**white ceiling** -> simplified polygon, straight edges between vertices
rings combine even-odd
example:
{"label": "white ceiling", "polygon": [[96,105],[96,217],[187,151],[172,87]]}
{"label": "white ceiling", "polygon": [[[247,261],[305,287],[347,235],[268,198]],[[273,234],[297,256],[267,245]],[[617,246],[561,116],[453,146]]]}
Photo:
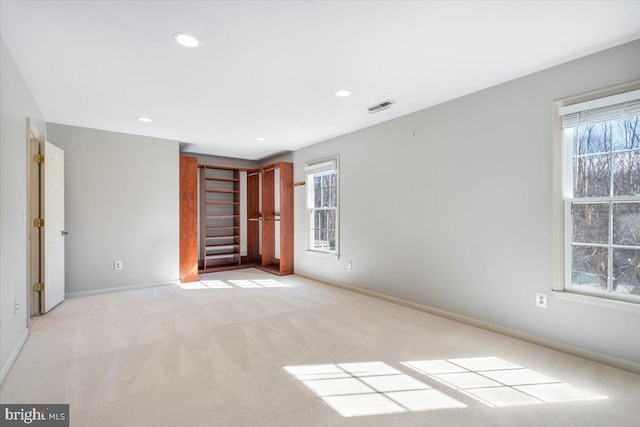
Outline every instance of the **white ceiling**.
{"label": "white ceiling", "polygon": [[[294,149],[363,128],[640,37],[640,2],[636,1],[465,1],[419,2],[387,1],[316,2],[98,1],[2,1],[0,30],[47,122],[52,122],[173,139],[186,143],[186,151],[252,159]],[[201,39],[201,46],[192,50],[177,45],[172,37],[175,32],[189,32]],[[388,99],[396,101],[391,109],[369,116],[367,107]],[[338,98],[333,94],[344,87],[354,91],[350,98]],[[153,117],[153,124],[138,123],[137,116]]]}

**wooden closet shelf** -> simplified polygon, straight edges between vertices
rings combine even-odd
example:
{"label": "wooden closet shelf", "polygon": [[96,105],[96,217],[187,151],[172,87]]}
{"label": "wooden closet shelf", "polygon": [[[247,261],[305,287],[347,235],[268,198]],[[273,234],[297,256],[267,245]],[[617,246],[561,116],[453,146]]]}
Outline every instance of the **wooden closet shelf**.
{"label": "wooden closet shelf", "polygon": [[241,216],[239,215],[206,215],[206,218],[238,218]]}
{"label": "wooden closet shelf", "polygon": [[241,203],[237,202],[205,202],[205,204],[210,205],[238,205]]}
{"label": "wooden closet shelf", "polygon": [[212,181],[232,182],[239,182],[240,180],[236,178],[230,178],[212,177],[205,177],[205,180]]}
{"label": "wooden closet shelf", "polygon": [[214,249],[231,248],[241,246],[238,244],[219,244],[215,245],[206,245],[205,248],[208,249]]}
{"label": "wooden closet shelf", "polygon": [[231,258],[241,255],[238,253],[232,253],[228,254],[224,254],[210,255],[205,255],[205,258],[208,259],[216,259]]}
{"label": "wooden closet shelf", "polygon": [[205,190],[206,193],[215,193],[232,194],[240,194],[240,191],[234,190]]}
{"label": "wooden closet shelf", "polygon": [[235,226],[222,226],[204,227],[206,231],[207,230],[214,229],[212,230],[219,229],[239,229],[240,227],[241,226],[237,226],[233,225]]}
{"label": "wooden closet shelf", "polygon": [[210,236],[204,237],[207,239],[225,239],[238,238],[241,236],[237,235],[225,235],[221,236]]}

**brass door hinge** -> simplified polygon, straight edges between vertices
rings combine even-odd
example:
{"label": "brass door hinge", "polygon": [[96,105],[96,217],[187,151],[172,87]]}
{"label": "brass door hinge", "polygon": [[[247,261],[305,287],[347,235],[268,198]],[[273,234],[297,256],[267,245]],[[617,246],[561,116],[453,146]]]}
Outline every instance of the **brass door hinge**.
{"label": "brass door hinge", "polygon": [[36,227],[44,227],[44,219],[42,218],[36,218],[38,219],[34,219],[34,223],[33,226]]}
{"label": "brass door hinge", "polygon": [[35,291],[43,291],[45,290],[44,283],[40,282],[34,284],[33,289]]}
{"label": "brass door hinge", "polygon": [[33,161],[37,163],[44,163],[45,161],[45,156],[42,154],[35,154],[33,157]]}

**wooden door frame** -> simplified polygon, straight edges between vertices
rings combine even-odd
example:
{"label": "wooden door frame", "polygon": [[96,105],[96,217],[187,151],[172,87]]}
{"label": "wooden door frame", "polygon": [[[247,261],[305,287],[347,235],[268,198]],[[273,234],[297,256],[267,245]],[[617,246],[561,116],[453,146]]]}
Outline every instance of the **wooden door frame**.
{"label": "wooden door frame", "polygon": [[[30,331],[32,317],[41,313],[40,306],[41,298],[38,299],[38,304],[37,311],[34,306],[33,284],[40,281],[41,252],[40,237],[40,230],[33,230],[33,210],[40,207],[40,178],[32,176],[33,158],[33,154],[39,154],[40,150],[40,137],[39,133],[33,124],[30,118],[27,118],[26,146],[27,156],[27,205],[25,214],[26,226],[26,234],[27,246],[26,250],[27,260],[26,266],[27,272],[27,296],[26,319],[27,327]],[[34,254],[38,257],[37,273],[33,270]],[[37,199],[32,200],[33,196]],[[37,206],[33,205],[37,202]]]}

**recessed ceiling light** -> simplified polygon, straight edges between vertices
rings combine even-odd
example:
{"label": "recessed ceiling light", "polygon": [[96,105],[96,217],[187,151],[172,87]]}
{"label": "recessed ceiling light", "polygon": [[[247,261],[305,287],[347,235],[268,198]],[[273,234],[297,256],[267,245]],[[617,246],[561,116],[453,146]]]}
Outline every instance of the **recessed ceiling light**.
{"label": "recessed ceiling light", "polygon": [[266,138],[262,137],[257,137],[256,140],[258,141],[262,141],[260,142],[265,141],[266,141]]}
{"label": "recessed ceiling light", "polygon": [[351,95],[351,91],[347,89],[343,89],[336,91],[335,95],[339,97],[347,97]]}
{"label": "recessed ceiling light", "polygon": [[173,36],[175,40],[175,41],[181,45],[187,47],[195,47],[199,46],[200,42],[195,36],[189,34],[183,33],[177,33]]}
{"label": "recessed ceiling light", "polygon": [[148,123],[152,122],[153,120],[149,118],[145,117],[137,117],[137,120],[141,122]]}

